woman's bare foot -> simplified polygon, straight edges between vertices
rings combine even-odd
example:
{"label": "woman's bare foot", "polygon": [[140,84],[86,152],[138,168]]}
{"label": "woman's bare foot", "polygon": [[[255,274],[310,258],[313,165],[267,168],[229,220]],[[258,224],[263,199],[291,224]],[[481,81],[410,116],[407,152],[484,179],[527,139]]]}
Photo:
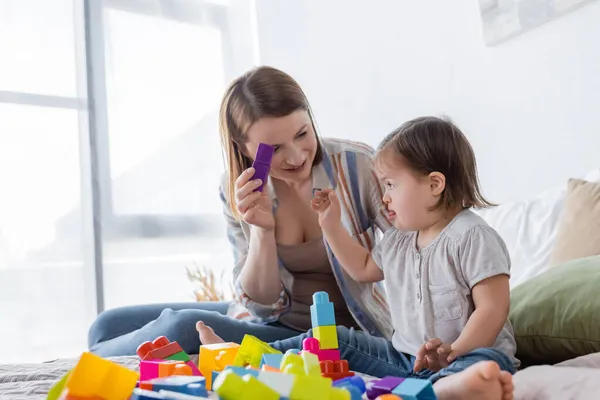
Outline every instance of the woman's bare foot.
{"label": "woman's bare foot", "polygon": [[220,343],[224,343],[224,340],[215,334],[213,329],[210,327],[205,325],[202,321],[197,321],[196,328],[199,334],[200,341],[202,345],[207,345]]}
{"label": "woman's bare foot", "polygon": [[434,390],[439,400],[514,400],[514,388],[511,374],[505,371],[501,371],[497,363],[490,361],[483,361],[473,365],[459,373],[445,377],[437,381],[434,385]]}

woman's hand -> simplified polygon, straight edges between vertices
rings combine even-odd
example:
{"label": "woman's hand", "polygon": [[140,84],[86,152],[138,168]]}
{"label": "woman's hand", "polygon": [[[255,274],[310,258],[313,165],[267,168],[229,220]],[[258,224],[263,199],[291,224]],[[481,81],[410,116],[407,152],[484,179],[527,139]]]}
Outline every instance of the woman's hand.
{"label": "woman's hand", "polygon": [[263,192],[253,191],[260,186],[262,182],[260,179],[251,180],[255,170],[251,167],[243,172],[237,179],[235,183],[235,195],[237,206],[237,210],[245,222],[267,231],[273,231],[275,224],[271,201],[266,191],[267,185],[263,185]]}
{"label": "woman's hand", "polygon": [[336,196],[334,191],[330,189],[326,189],[324,190],[319,190],[315,192],[315,197],[312,199],[311,204],[312,208],[318,213],[318,220],[321,227],[325,232],[336,227],[341,222],[341,210],[339,201]]}

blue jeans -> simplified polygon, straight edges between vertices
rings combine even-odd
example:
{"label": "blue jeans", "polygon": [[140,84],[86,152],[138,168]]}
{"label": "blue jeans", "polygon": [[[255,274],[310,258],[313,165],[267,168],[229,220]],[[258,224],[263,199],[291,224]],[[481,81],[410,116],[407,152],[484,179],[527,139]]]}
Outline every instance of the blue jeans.
{"label": "blue jeans", "polygon": [[[497,362],[501,369],[514,374],[516,370],[510,358],[500,351],[490,348],[481,348],[457,358],[453,363],[437,372],[423,370],[415,374],[413,371],[415,356],[399,352],[393,347],[392,343],[383,338],[372,336],[362,331],[356,331],[352,328],[338,326],[337,331],[341,358],[348,361],[350,370],[378,377],[391,376],[416,378],[421,379],[428,379],[434,382],[441,378],[464,370],[475,363],[488,360]],[[273,347],[283,352],[289,349],[301,349],[303,339],[313,336],[309,330],[307,333],[291,338],[270,343]]]}
{"label": "blue jeans", "polygon": [[88,343],[91,352],[103,357],[130,355],[135,355],[137,347],[145,341],[151,341],[160,336],[165,336],[172,341],[177,341],[187,354],[198,354],[200,343],[195,326],[197,321],[203,321],[226,341],[240,343],[245,334],[253,335],[264,341],[269,342],[284,339],[298,335],[300,332],[278,323],[265,325],[236,320],[226,315],[229,302],[197,302],[192,303],[157,304],[122,307],[105,311],[100,314],[89,330]]}

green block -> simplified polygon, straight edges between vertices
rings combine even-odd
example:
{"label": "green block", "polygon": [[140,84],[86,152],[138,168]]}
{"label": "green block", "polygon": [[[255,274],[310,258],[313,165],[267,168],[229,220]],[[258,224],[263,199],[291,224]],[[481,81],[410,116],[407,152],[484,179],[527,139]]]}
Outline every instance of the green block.
{"label": "green block", "polygon": [[49,400],[55,400],[59,399],[62,392],[71,373],[71,371],[70,371],[66,374],[58,381],[52,386],[48,394],[46,399]]}
{"label": "green block", "polygon": [[183,351],[180,352],[175,354],[174,354],[166,358],[166,360],[173,360],[186,362],[190,360],[189,356]]}

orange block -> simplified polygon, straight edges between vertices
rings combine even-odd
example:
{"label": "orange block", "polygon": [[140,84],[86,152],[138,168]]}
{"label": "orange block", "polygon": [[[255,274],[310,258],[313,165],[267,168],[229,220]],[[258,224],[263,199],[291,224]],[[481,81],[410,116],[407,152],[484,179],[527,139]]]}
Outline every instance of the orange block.
{"label": "orange block", "polygon": [[384,394],[379,396],[374,400],[402,400],[402,398],[396,395],[392,394]]}
{"label": "orange block", "polygon": [[69,376],[65,386],[69,397],[74,400],[81,398],[85,398],[92,399],[96,397],[106,400],[121,400],[129,398],[139,378],[138,373],[88,352],[84,352]]}

